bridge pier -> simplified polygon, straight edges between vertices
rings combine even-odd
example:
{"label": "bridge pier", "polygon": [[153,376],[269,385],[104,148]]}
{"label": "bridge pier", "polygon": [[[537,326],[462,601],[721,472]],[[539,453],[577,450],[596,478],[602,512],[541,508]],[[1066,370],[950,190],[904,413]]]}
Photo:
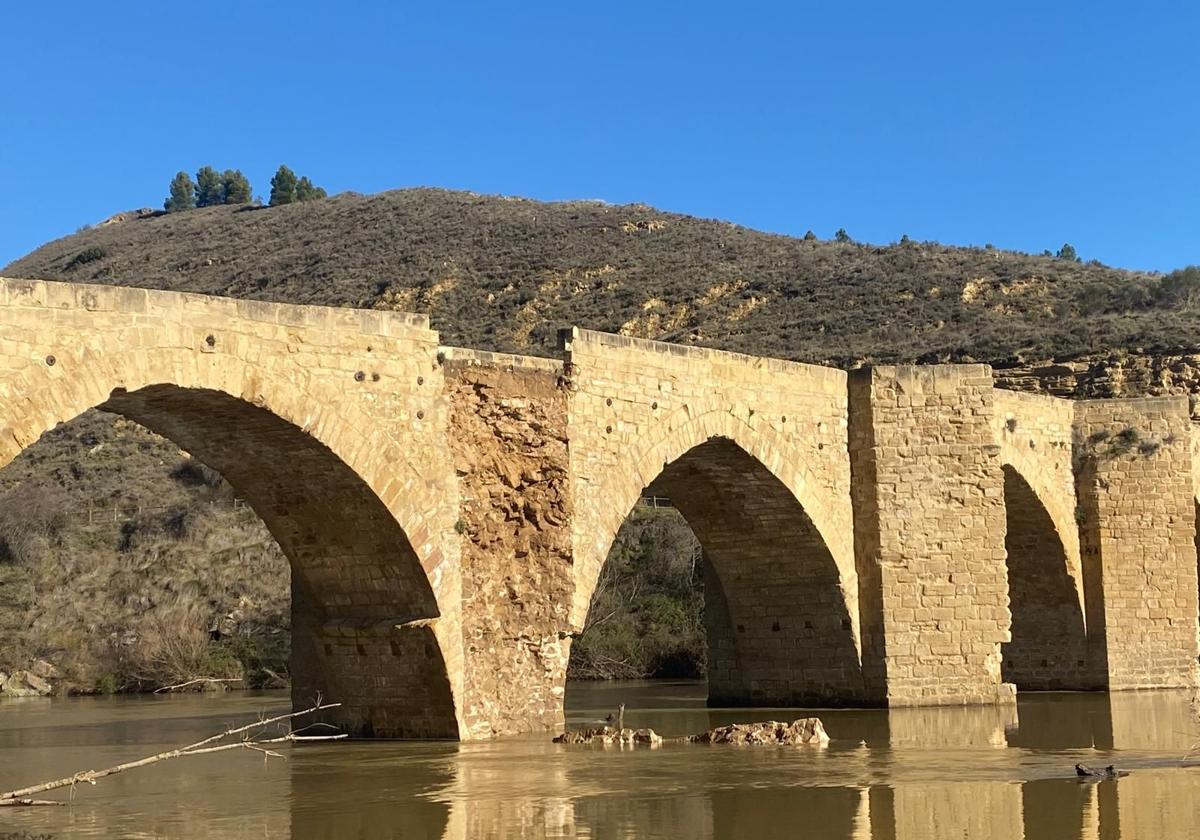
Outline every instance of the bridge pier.
{"label": "bridge pier", "polygon": [[850,380],[850,448],[855,537],[863,628],[863,667],[870,693],[889,706],[1010,703],[1016,698],[1013,686],[1001,682],[1001,644],[1011,640],[1004,542],[1005,521],[1003,473],[992,429],[993,391],[990,369],[984,365],[877,367],[852,373]]}
{"label": "bridge pier", "polygon": [[1180,397],[1081,401],[1076,404],[1076,474],[1091,662],[1110,690],[1146,688],[1191,688],[1197,684],[1198,631],[1196,513],[1192,482],[1191,427],[1188,399]]}

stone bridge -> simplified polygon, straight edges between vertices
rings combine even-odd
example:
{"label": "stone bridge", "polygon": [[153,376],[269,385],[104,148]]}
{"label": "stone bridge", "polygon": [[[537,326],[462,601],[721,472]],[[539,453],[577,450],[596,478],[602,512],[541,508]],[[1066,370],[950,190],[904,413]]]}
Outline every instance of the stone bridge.
{"label": "stone bridge", "polygon": [[1197,683],[1198,607],[1196,518],[1200,497],[1200,446],[1186,398],[1076,401],[998,390],[986,365],[873,367],[852,372],[576,330],[562,332],[560,359],[517,357],[442,346],[423,315],[276,304],[128,288],[0,279],[0,466],[52,428],[92,407],[119,413],[166,437],[220,472],[259,514],[292,564],[293,698],[303,704],[317,693],[344,704],[331,719],[357,735],[468,739],[562,727],[567,659],[615,534],[646,486],[662,487],[692,526],[705,552],[710,703],[730,705],[918,706],[1011,703],[1016,690],[1188,687]]}

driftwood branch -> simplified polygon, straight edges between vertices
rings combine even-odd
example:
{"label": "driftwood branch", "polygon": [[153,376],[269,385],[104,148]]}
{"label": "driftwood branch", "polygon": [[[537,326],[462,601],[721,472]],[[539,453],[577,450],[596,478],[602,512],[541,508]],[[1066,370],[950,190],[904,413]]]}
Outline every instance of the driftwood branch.
{"label": "driftwood branch", "polygon": [[[340,703],[322,704],[319,698],[314,705],[303,710],[261,719],[252,723],[232,728],[189,745],[99,770],[82,771],[68,777],[11,791],[0,793],[0,806],[32,805],[56,805],[65,803],[29,798],[34,795],[66,787],[74,788],[79,783],[95,784],[98,779],[165,760],[185,756],[207,754],[237,749],[246,749],[264,753],[265,757],[283,757],[278,753],[268,749],[266,745],[312,741],[335,740],[346,738],[345,734],[323,735],[301,735],[314,724],[281,736],[266,739],[247,736],[247,734],[281,722],[288,721],[326,709],[338,707]],[[219,742],[241,734],[242,739],[228,743]]]}
{"label": "driftwood branch", "polygon": [[163,686],[154,691],[155,694],[173,691],[177,690],[201,683],[214,683],[219,684],[233,682],[241,682],[243,678],[221,678],[199,677],[178,684]]}

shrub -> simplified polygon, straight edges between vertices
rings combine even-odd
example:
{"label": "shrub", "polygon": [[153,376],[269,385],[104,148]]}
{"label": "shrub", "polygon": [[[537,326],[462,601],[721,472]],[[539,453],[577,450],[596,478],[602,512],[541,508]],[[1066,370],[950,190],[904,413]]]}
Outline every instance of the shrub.
{"label": "shrub", "polygon": [[124,674],[118,674],[118,681],[124,686],[146,690],[179,683],[201,677],[224,679],[242,677],[241,665],[230,651],[210,641],[209,623],[199,609],[194,607],[178,607],[157,612],[141,623],[139,637],[124,656]]}
{"label": "shrub", "polygon": [[59,488],[45,485],[21,486],[0,497],[0,563],[27,564],[37,559],[59,543],[60,536],[67,524],[67,507],[69,500]]}
{"label": "shrub", "polygon": [[296,184],[295,197],[295,201],[311,201],[326,198],[327,194],[323,188],[315,186],[307,176],[302,176]]}
{"label": "shrub", "polygon": [[181,459],[179,463],[171,470],[170,475],[173,479],[186,486],[193,487],[219,487],[223,482],[223,478],[219,473],[201,462],[189,457]]}
{"label": "shrub", "polygon": [[844,244],[853,242],[852,239],[844,228],[839,228],[836,232],[834,238],[836,242]]}
{"label": "shrub", "polygon": [[1155,296],[1159,302],[1168,306],[1188,311],[1200,309],[1200,267],[1193,266],[1188,267],[1172,272],[1161,279],[1155,291]]}
{"label": "shrub", "polygon": [[107,256],[107,251],[102,247],[96,246],[92,246],[82,250],[73,256],[70,261],[66,264],[65,269],[70,270],[82,265],[97,261]]}

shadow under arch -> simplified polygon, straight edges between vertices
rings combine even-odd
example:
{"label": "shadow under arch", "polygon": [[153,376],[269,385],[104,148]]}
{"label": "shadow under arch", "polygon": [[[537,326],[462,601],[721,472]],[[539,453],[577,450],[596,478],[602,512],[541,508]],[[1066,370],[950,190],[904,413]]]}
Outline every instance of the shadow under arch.
{"label": "shadow under arch", "polygon": [[323,442],[274,412],[223,391],[153,383],[131,390],[117,388],[95,408],[121,415],[166,438],[223,475],[263,521],[292,567],[292,694],[295,707],[308,706],[316,695],[343,705],[326,713],[326,719],[354,736],[458,738],[453,694],[443,654],[431,622],[440,615],[432,586],[402,526],[366,482]]}
{"label": "shadow under arch", "polygon": [[708,703],[712,706],[752,706],[855,705],[863,702],[863,681],[855,628],[839,567],[819,529],[789,487],[770,469],[728,436],[714,435],[679,454],[646,482],[667,495],[695,533],[705,555],[705,624],[708,652]]}
{"label": "shadow under arch", "polygon": [[1005,539],[1010,603],[1012,618],[1011,641],[1002,645],[1002,679],[1017,685],[1018,690],[1075,690],[1095,688],[1088,664],[1088,646],[1080,584],[1071,574],[1063,542],[1047,509],[1027,480],[1010,464],[1003,467],[1007,527]]}

